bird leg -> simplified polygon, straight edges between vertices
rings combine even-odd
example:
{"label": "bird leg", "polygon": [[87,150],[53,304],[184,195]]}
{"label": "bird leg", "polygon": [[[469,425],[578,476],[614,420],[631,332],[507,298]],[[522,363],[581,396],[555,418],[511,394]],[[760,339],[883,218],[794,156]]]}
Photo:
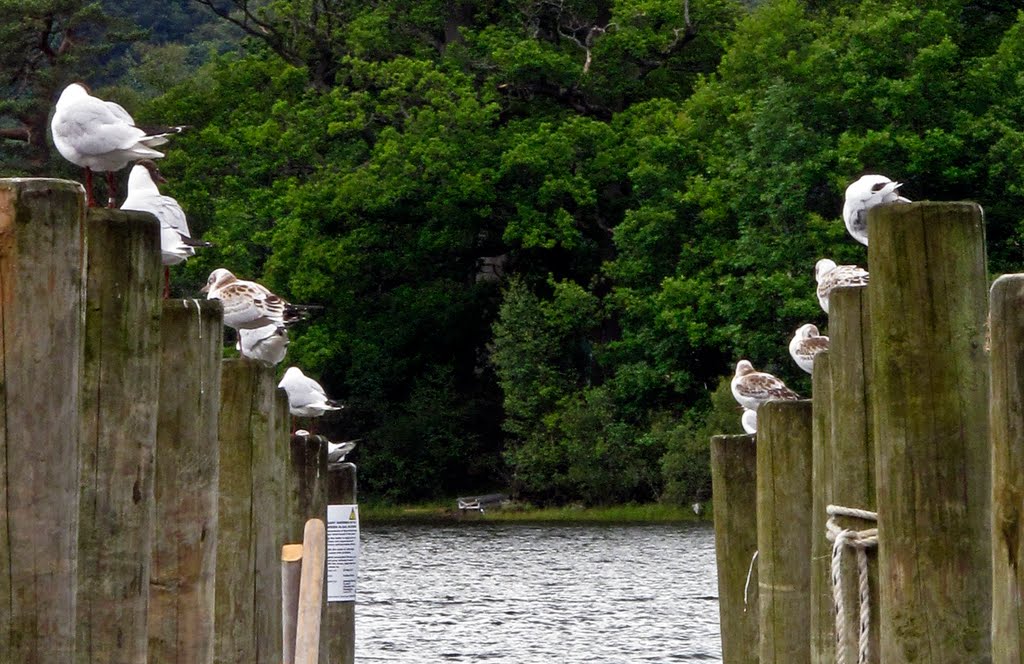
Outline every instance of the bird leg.
{"label": "bird leg", "polygon": [[91,169],[87,167],[85,169],[85,178],[86,180],[85,187],[87,194],[87,207],[96,207],[96,201],[93,194],[93,178]]}
{"label": "bird leg", "polygon": [[107,171],[106,180],[107,178],[108,192],[108,201],[107,208],[114,208],[116,205],[116,193],[114,173],[113,171]]}
{"label": "bird leg", "polygon": [[170,295],[170,280],[169,267],[165,265],[164,270],[165,283],[164,285],[163,298],[168,299]]}

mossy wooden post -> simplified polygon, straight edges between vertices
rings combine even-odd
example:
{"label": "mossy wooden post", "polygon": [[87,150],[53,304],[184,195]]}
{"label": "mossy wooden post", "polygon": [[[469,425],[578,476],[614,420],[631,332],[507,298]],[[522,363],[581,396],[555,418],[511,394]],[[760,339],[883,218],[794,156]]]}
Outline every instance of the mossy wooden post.
{"label": "mossy wooden post", "polygon": [[75,182],[49,179],[0,179],[0,444],[0,652],[4,661],[20,664],[44,664],[75,661],[79,494],[79,445],[80,373],[82,359],[86,253],[83,188]]}
{"label": "mossy wooden post", "polygon": [[836,661],[835,650],[835,616],[832,591],[830,558],[831,546],[826,537],[826,506],[832,503],[832,417],[831,408],[832,379],[830,351],[822,351],[815,356],[812,379],[812,496],[813,503],[811,521],[811,664],[832,664]]}
{"label": "mossy wooden post", "polygon": [[326,518],[327,492],[327,449],[320,436],[312,436],[292,435],[289,442],[290,455],[287,476],[289,485],[288,496],[289,513],[286,519],[286,539],[290,542],[301,542],[305,523],[311,518]]}
{"label": "mossy wooden post", "polygon": [[[323,642],[328,651],[330,664],[354,664],[355,624],[355,602],[347,601],[325,602],[325,612],[324,621],[326,632]],[[329,504],[357,504],[357,482],[356,465],[347,463],[331,464],[328,470],[327,495]],[[330,564],[330,556],[328,552],[328,564]],[[324,445],[326,453],[326,439]]]}
{"label": "mossy wooden post", "polygon": [[810,660],[810,598],[812,479],[812,401],[770,401],[758,409],[757,458],[757,499],[759,599],[759,664],[807,664]]}
{"label": "mossy wooden post", "polygon": [[[830,311],[829,326],[832,380],[832,504],[871,511],[876,511],[875,470],[875,453],[870,396],[872,387],[872,359],[870,333],[870,320],[867,287],[836,288],[830,295]],[[845,662],[858,661],[859,645],[859,576],[855,553],[850,549],[844,553],[842,562],[844,611],[848,623]],[[868,663],[877,663],[879,659],[879,624],[877,548],[867,549],[871,603],[870,642]],[[849,517],[837,516],[837,526],[859,530],[875,528],[877,523]]]}
{"label": "mossy wooden post", "polygon": [[1024,659],[1024,565],[1020,564],[1024,556],[1024,459],[1024,274],[1001,276],[992,286],[990,296],[991,353],[990,360],[991,380],[990,420],[993,449],[993,487],[992,492],[993,602],[992,613],[993,661],[997,664],[1020,664]]}
{"label": "mossy wooden post", "polygon": [[280,547],[284,538],[283,515],[285,459],[283,454],[285,441],[278,438],[278,429],[274,419],[276,412],[276,390],[273,370],[249,359],[230,359],[223,362],[219,426],[219,529],[216,584],[216,662],[224,664],[243,662],[262,663],[279,662],[281,653],[280,568]]}
{"label": "mossy wooden post", "polygon": [[984,351],[987,299],[984,225],[981,208],[974,204],[928,202],[874,207],[869,214],[871,282],[868,291],[872,320],[874,437],[877,444],[876,486],[879,518],[881,622],[881,662],[982,663],[991,662],[991,488],[988,425],[988,360]]}
{"label": "mossy wooden post", "polygon": [[78,588],[78,634],[77,661],[81,664],[105,663],[146,664],[148,641],[147,615],[154,502],[153,481],[158,405],[160,332],[162,279],[159,222],[150,214],[95,208],[88,210],[87,296],[82,394]]}
{"label": "mossy wooden post", "polygon": [[211,664],[214,653],[214,606],[217,530],[218,445],[217,440],[223,334],[221,304],[215,300],[164,300],[161,324],[160,397],[157,431],[157,454],[155,474],[155,524],[150,580],[149,635],[149,662],[187,662],[191,664]]}
{"label": "mossy wooden post", "polygon": [[747,577],[753,555],[757,550],[756,498],[756,475],[757,463],[756,440],[754,435],[718,435],[711,438],[711,467],[721,640],[724,664],[756,664],[758,660],[758,620],[757,565],[755,561],[751,576],[752,582],[745,597]]}

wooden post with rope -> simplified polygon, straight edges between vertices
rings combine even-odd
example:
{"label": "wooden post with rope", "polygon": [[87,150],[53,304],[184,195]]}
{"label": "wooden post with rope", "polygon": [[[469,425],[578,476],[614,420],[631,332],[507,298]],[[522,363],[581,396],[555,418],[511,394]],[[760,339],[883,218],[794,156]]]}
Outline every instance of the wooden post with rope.
{"label": "wooden post with rope", "polygon": [[[831,402],[832,442],[832,503],[838,506],[871,512],[876,511],[875,470],[875,454],[871,407],[872,363],[868,286],[837,288],[831,292],[829,325],[832,381]],[[838,561],[841,574],[842,620],[842,642],[836,646],[846,649],[840,661],[876,664],[879,660],[879,621],[877,545],[871,544],[857,550],[845,545]],[[835,515],[834,529],[850,529],[857,532],[870,532],[877,528],[876,522],[847,515]],[[859,561],[867,563],[866,593],[861,599]],[[867,629],[861,642],[860,618],[868,616]],[[861,648],[865,649],[865,657],[860,657]]]}
{"label": "wooden post with rope", "polygon": [[155,477],[155,529],[149,585],[149,656],[151,662],[187,662],[191,664],[211,664],[214,656],[214,608],[217,534],[218,448],[217,442],[223,332],[221,303],[208,300],[164,300],[161,324],[160,390],[157,430],[157,455]]}
{"label": "wooden post with rope", "polygon": [[756,488],[757,454],[755,435],[719,435],[711,437],[711,466],[721,639],[724,664],[758,664],[758,586],[757,562],[751,560],[757,551]]}
{"label": "wooden post with rope", "polygon": [[1003,275],[996,280],[990,291],[991,379],[990,419],[993,450],[993,492],[992,517],[993,577],[992,630],[993,664],[1019,664],[1024,659],[1024,567],[1020,563],[1024,554],[1024,491],[1020,479],[1024,473],[1024,348],[1024,274]]}
{"label": "wooden post with rope", "polygon": [[0,649],[5,661],[29,664],[75,661],[79,504],[79,416],[85,288],[86,244],[83,189],[78,183],[51,179],[4,179],[0,181],[0,361],[4,378],[0,387]]}
{"label": "wooden post with rope", "polygon": [[991,661],[992,558],[991,553],[991,472],[988,426],[989,363],[984,350],[987,292],[984,222],[981,208],[975,204],[925,202],[875,207],[869,211],[871,283],[868,292],[872,319],[870,339],[874,357],[872,400],[877,459],[876,480],[879,523],[880,659],[884,662],[962,663]]}
{"label": "wooden post with rope", "polygon": [[162,277],[159,223],[151,214],[94,208],[87,213],[88,256],[81,427],[82,457],[79,529],[77,660],[80,664],[115,662],[146,664],[148,648],[148,585],[154,509],[154,461],[157,425]]}
{"label": "wooden post with rope", "polygon": [[277,599],[281,595],[280,546],[284,538],[284,509],[285,440],[279,439],[274,417],[276,413],[276,389],[273,370],[253,360],[238,358],[223,361],[219,427],[220,462],[218,511],[219,525],[216,590],[216,662],[251,662],[255,664],[278,662],[281,651],[281,613]]}
{"label": "wooden post with rope", "polygon": [[832,387],[831,352],[827,350],[815,355],[812,379],[812,472],[811,561],[811,664],[834,664],[836,659],[835,618],[829,559],[831,548],[825,536],[826,508],[832,501],[832,476],[833,472],[831,395]]}
{"label": "wooden post with rope", "polygon": [[[355,659],[354,647],[355,641],[355,601],[327,601],[325,613],[326,637],[325,643],[330,664],[353,664]],[[354,505],[357,501],[357,481],[356,466],[350,463],[331,464],[328,470],[327,497],[329,505]],[[324,442],[324,454],[326,454],[326,442]]]}
{"label": "wooden post with rope", "polygon": [[759,664],[807,664],[810,660],[810,596],[812,480],[812,402],[808,400],[794,401],[770,401],[758,408],[757,459],[757,509],[759,597]]}

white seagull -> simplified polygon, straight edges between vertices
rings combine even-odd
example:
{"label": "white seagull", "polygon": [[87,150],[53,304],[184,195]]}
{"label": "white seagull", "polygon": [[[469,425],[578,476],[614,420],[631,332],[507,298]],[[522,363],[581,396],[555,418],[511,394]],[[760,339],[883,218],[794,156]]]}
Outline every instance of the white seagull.
{"label": "white seagull", "polygon": [[756,411],[745,408],[741,417],[741,423],[744,430],[747,434],[754,434],[757,430],[757,415]]}
{"label": "white seagull", "polygon": [[64,158],[86,170],[86,188],[89,206],[96,206],[92,191],[92,171],[107,172],[108,206],[114,207],[115,189],[113,171],[121,170],[131,161],[149,158],[160,158],[165,155],[154,148],[167,142],[167,137],[185,130],[183,126],[154,129],[144,129],[137,126],[129,113],[120,105],[91,96],[84,85],[74,82],[65,88],[57,101],[55,113],[50,124],[55,147]]}
{"label": "white seagull", "polygon": [[829,296],[832,290],[837,287],[866,286],[869,280],[869,272],[855,265],[838,265],[830,259],[820,259],[815,266],[815,276],[817,284],[817,295],[820,305],[825,313],[829,313]]}
{"label": "white seagull", "polygon": [[333,464],[342,463],[347,455],[354,449],[359,439],[336,443],[327,440],[327,450],[328,454],[327,459],[329,464]]}
{"label": "white seagull", "polygon": [[223,268],[218,268],[212,272],[201,292],[207,293],[207,299],[221,299],[224,315],[224,324],[235,329],[254,329],[273,324],[281,326],[304,319],[304,311],[319,308],[308,305],[292,305],[270,291],[259,283],[238,279],[229,271]]}
{"label": "white seagull", "polygon": [[154,161],[147,159],[139,162],[130,170],[127,197],[120,209],[148,212],[154,215],[160,223],[162,263],[165,267],[165,298],[168,294],[169,284],[169,271],[166,266],[179,264],[195,254],[195,247],[211,247],[211,243],[192,239],[184,211],[174,198],[160,194],[157,184],[166,182]]}
{"label": "white seagull", "polygon": [[863,176],[846,188],[843,216],[846,227],[853,238],[864,245],[868,246],[867,210],[879,204],[896,202],[907,203],[912,201],[899,195],[898,190],[903,183],[895,182],[883,175],[871,174]]}
{"label": "white seagull", "polygon": [[290,414],[297,417],[320,417],[327,411],[341,410],[343,406],[328,398],[322,386],[316,381],[304,375],[300,369],[294,366],[288,368],[278,386],[286,391],[288,397]]}
{"label": "white seagull", "polygon": [[238,330],[239,339],[235,344],[241,356],[251,358],[270,366],[276,366],[284,359],[289,341],[287,329],[283,326],[274,323],[254,329],[243,328]]}
{"label": "white seagull", "polygon": [[812,324],[806,324],[797,329],[789,344],[789,351],[796,364],[803,370],[809,374],[813,373],[813,365],[816,354],[829,348],[829,337],[820,335],[817,327]]}
{"label": "white seagull", "polygon": [[783,381],[768,373],[757,372],[749,361],[744,359],[737,362],[735,375],[731,382],[732,395],[740,405],[747,409],[756,411],[764,403],[770,400],[796,400],[800,397],[785,385]]}

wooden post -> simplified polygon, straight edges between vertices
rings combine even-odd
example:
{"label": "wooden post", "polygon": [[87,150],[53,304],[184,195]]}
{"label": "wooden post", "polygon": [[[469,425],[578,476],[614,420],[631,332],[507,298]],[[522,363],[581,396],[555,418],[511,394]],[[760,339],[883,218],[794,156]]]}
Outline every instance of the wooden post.
{"label": "wooden post", "polygon": [[317,664],[321,641],[321,624],[326,556],[326,538],[324,521],[317,519],[312,519],[307,522],[303,539],[303,555],[301,569],[300,589],[296,631],[295,664]]}
{"label": "wooden post", "polygon": [[[875,470],[875,452],[870,398],[872,385],[872,358],[870,338],[870,321],[867,286],[838,288],[831,293],[829,325],[832,383],[832,503],[841,506],[871,511],[876,511]],[[844,553],[842,562],[844,609],[847,625],[847,638],[842,647],[846,648],[845,662],[858,661],[859,645],[859,603],[858,599],[859,575],[855,552],[849,550]],[[871,619],[868,663],[877,663],[879,659],[879,620],[877,547],[868,550]],[[839,515],[835,521],[840,527],[861,530],[875,528],[877,523]]]}
{"label": "wooden post", "polygon": [[0,179],[0,474],[0,650],[5,661],[28,664],[75,661],[76,630],[76,569],[78,556],[80,371],[82,359],[86,256],[83,189],[78,183],[49,179]]}
{"label": "wooden post", "polygon": [[290,436],[290,453],[287,474],[289,487],[287,501],[289,512],[287,518],[285,538],[289,541],[301,541],[305,521],[311,518],[326,518],[327,492],[327,449],[320,436]]}
{"label": "wooden post", "polygon": [[88,211],[88,274],[82,395],[81,442],[81,478],[78,581],[77,660],[80,664],[119,663],[146,664],[148,648],[147,614],[154,501],[153,481],[158,403],[161,299],[160,225],[151,214],[94,208]]}
{"label": "wooden post", "polygon": [[282,660],[283,664],[294,664],[295,654],[297,621],[301,573],[302,551],[302,544],[287,544],[282,546],[281,561],[281,586]]}
{"label": "wooden post", "polygon": [[215,570],[216,565],[218,460],[217,439],[223,333],[221,304],[215,300],[164,300],[161,327],[161,360],[155,491],[156,511],[150,586],[149,631],[149,656],[151,662],[187,662],[191,664],[209,664],[213,661]]}
{"label": "wooden post", "polygon": [[[355,644],[355,603],[350,601],[340,602],[326,602],[325,623],[327,630],[325,643],[329,656],[329,664],[353,664]],[[357,504],[357,482],[356,465],[347,462],[333,465],[328,469],[327,495],[329,504]],[[326,455],[326,440],[323,445]]]}
{"label": "wooden post", "polygon": [[758,660],[758,567],[754,562],[748,593],[747,579],[753,556],[757,549],[756,498],[756,440],[754,435],[718,436],[711,437],[711,464],[721,637],[724,664],[756,664]]}
{"label": "wooden post", "polygon": [[993,660],[995,664],[1020,664],[1024,659],[1024,567],[1020,564],[1024,553],[1024,485],[1020,482],[1024,474],[1024,306],[1024,274],[1001,276],[992,286],[990,298],[991,352],[990,360],[991,380],[990,420],[993,449],[992,536],[993,558],[993,612],[992,616]]}
{"label": "wooden post", "polygon": [[832,484],[833,464],[832,441],[832,386],[831,351],[824,351],[815,356],[812,379],[812,486],[813,503],[811,521],[811,664],[834,664],[836,660],[835,620],[830,563],[831,545],[826,536],[826,506],[832,503]]}
{"label": "wooden post", "polygon": [[273,369],[244,358],[223,361],[219,427],[219,532],[216,583],[216,661],[224,664],[242,662],[277,662],[281,649],[281,615],[277,598],[281,596],[279,547],[284,539],[283,510],[284,441],[278,439],[275,421],[276,390]]}
{"label": "wooden post", "polygon": [[758,542],[760,664],[807,664],[810,660],[810,585],[812,486],[812,435],[811,400],[769,402],[759,408],[757,443],[757,508]]}
{"label": "wooden post", "polygon": [[871,282],[868,290],[872,320],[874,437],[878,446],[876,487],[879,517],[881,613],[880,659],[884,662],[982,663],[991,661],[990,619],[992,590],[990,450],[988,440],[988,361],[983,347],[987,305],[984,225],[981,208],[972,203],[924,203],[874,207],[869,213]]}

